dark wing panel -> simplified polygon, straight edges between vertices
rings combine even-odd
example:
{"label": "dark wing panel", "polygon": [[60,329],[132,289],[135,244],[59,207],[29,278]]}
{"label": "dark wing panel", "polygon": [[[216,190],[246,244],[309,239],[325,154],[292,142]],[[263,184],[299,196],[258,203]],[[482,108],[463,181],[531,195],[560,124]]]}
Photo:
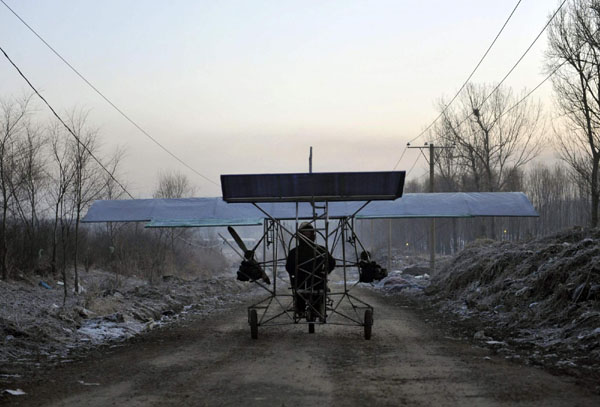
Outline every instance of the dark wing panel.
{"label": "dark wing panel", "polygon": [[404,170],[393,172],[360,172],[324,173],[268,174],[221,175],[221,183],[224,200],[231,203],[238,202],[252,203],[265,202],[302,202],[388,200],[393,200],[402,196],[405,174]]}

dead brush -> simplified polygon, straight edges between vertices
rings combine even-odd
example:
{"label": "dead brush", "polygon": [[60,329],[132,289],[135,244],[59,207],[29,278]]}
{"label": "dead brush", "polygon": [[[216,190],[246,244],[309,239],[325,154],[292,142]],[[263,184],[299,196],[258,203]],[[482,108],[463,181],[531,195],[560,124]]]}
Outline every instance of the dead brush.
{"label": "dead brush", "polygon": [[114,294],[115,292],[120,290],[123,286],[123,277],[117,273],[116,273],[111,277],[101,280],[98,287],[99,295],[103,297]]}
{"label": "dead brush", "polygon": [[93,280],[88,283],[88,286],[83,294],[82,299],[82,303],[83,307],[87,309],[91,308],[95,299],[102,295],[101,283],[97,280]]}

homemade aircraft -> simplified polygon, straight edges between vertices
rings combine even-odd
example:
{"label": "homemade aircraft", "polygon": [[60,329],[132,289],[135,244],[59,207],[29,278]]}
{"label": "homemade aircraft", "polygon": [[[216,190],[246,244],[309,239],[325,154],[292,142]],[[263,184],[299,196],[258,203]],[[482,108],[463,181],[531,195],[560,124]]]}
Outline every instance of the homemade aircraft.
{"label": "homemade aircraft", "polygon": [[[374,311],[373,307],[355,296],[352,291],[358,283],[348,280],[349,271],[360,263],[359,253],[366,250],[356,232],[356,219],[497,216],[539,216],[523,193],[449,193],[407,194],[402,197],[405,173],[401,171],[387,172],[363,172],[221,175],[222,198],[155,199],[95,201],[82,222],[148,222],[146,227],[154,228],[177,227],[208,227],[227,226],[230,233],[242,251],[247,268],[239,270],[266,291],[266,297],[248,307],[248,320],[252,339],[258,338],[258,328],[291,324],[308,325],[308,333],[314,333],[316,325],[346,325],[362,327],[365,339],[371,339]],[[313,251],[307,279],[310,283],[299,286],[288,278],[285,268],[289,253],[301,246],[303,238]],[[232,226],[263,225],[262,238],[249,250]],[[335,257],[337,274],[342,280],[334,284],[318,264],[324,262],[330,252]],[[298,229],[309,224],[316,234],[316,240],[312,245]],[[256,253],[261,251],[263,259],[257,260]]]}

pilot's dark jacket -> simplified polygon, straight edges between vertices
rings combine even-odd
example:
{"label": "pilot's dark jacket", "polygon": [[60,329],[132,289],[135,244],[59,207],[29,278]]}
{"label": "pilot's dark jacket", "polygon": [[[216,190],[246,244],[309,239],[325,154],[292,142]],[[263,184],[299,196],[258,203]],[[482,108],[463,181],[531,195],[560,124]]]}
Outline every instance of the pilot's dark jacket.
{"label": "pilot's dark jacket", "polygon": [[324,283],[327,273],[330,273],[335,267],[335,259],[329,254],[325,248],[312,242],[308,242],[303,239],[299,239],[298,247],[291,249],[288,255],[286,263],[286,269],[289,273],[292,286],[297,289],[322,289],[325,287]]}

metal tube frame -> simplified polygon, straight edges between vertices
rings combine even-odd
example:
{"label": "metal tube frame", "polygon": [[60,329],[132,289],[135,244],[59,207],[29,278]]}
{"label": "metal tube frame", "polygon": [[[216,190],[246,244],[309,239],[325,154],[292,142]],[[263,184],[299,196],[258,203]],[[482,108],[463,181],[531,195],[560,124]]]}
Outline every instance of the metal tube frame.
{"label": "metal tube frame", "polygon": [[[278,290],[277,279],[284,280],[277,276],[279,263],[285,264],[287,256],[278,259],[278,248],[279,242],[286,249],[286,233],[291,236],[288,253],[294,240],[296,249],[304,235],[298,233],[299,221],[304,219],[299,216],[300,205],[296,201],[296,212],[293,231],[284,225],[282,219],[276,219],[257,204],[252,204],[264,214],[263,233],[259,243],[263,245],[263,259],[259,263],[266,271],[271,271],[273,278],[273,288],[271,289],[258,281],[254,282],[267,291],[268,296],[248,307],[248,316],[251,310],[256,310],[258,315],[258,326],[275,326],[297,324],[364,326],[364,320],[358,311],[373,310],[373,307],[350,293],[357,286],[358,282],[348,285],[348,268],[358,267],[358,248],[365,249],[355,232],[355,215],[370,202],[363,204],[354,214],[340,219],[331,231],[327,201],[319,205],[312,201],[312,218],[306,219],[315,229],[317,235],[324,239],[326,252],[332,254],[341,245],[341,259],[336,259],[336,268],[341,268],[343,275],[343,291],[330,291],[327,286],[328,279],[326,273],[324,288],[316,289],[324,279],[314,273],[316,263],[320,257],[327,260],[325,255],[317,253],[317,246],[313,244],[314,250],[311,283],[305,290],[300,290],[296,287],[290,287],[293,292]],[[296,294],[304,299],[307,305],[307,311],[312,314],[311,320],[296,310]],[[348,246],[351,247],[355,260],[351,261],[347,254]],[[350,304],[350,314],[341,309],[342,304]],[[323,309],[318,309],[314,304],[324,304]],[[324,226],[318,227],[320,223]]]}

